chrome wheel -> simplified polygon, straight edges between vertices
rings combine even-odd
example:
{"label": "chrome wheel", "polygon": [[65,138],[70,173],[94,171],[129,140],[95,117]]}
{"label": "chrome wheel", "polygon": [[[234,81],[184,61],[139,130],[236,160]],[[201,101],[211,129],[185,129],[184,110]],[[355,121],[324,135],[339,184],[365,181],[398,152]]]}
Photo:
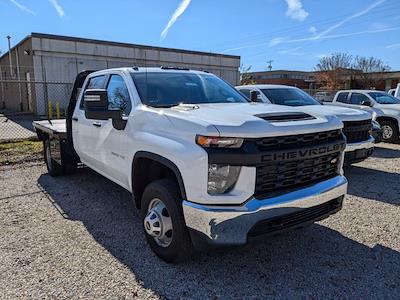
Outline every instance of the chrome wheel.
{"label": "chrome wheel", "polygon": [[150,201],[147,211],[147,214],[144,220],[144,226],[146,233],[152,237],[159,246],[163,247],[167,247],[172,243],[173,230],[172,221],[170,215],[166,206],[161,200],[156,198]]}
{"label": "chrome wheel", "polygon": [[383,139],[388,140],[390,140],[393,136],[393,128],[389,127],[391,126],[385,125],[382,127],[383,135]]}

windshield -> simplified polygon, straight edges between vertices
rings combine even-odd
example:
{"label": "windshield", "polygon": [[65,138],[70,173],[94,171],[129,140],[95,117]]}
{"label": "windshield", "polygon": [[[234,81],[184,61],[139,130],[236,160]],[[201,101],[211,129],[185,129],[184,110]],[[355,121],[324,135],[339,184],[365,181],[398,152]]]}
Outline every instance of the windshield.
{"label": "windshield", "polygon": [[400,99],[394,97],[383,92],[370,92],[368,93],[377,103],[382,104],[400,104]]}
{"label": "windshield", "polygon": [[261,90],[270,101],[274,104],[293,106],[316,105],[320,105],[320,103],[309,95],[301,90],[292,88],[283,88],[279,89],[263,89]]}
{"label": "windshield", "polygon": [[143,104],[156,107],[169,107],[181,104],[219,103],[247,103],[246,98],[232,87],[221,79],[215,76],[207,74],[201,74],[174,72],[149,72],[147,73],[132,73],[132,77],[137,88]]}

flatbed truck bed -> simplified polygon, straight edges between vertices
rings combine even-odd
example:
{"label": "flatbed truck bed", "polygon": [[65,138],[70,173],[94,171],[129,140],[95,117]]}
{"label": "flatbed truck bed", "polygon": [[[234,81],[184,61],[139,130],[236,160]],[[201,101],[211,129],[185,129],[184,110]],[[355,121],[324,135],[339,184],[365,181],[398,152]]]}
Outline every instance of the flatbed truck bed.
{"label": "flatbed truck bed", "polygon": [[48,134],[50,136],[58,136],[59,139],[67,139],[66,119],[59,119],[55,120],[47,121],[49,120],[37,121],[33,121],[33,126],[36,132],[40,132]]}

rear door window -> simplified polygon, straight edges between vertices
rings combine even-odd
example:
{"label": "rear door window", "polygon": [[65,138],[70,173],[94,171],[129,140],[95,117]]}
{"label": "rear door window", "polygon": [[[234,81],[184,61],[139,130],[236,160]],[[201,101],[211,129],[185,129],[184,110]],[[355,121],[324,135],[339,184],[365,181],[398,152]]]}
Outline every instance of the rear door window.
{"label": "rear door window", "polygon": [[[105,87],[106,75],[100,75],[102,76],[98,76],[90,78],[84,90],[85,91],[88,89],[102,89]],[[84,105],[83,96],[80,103],[80,109],[83,109]]]}
{"label": "rear door window", "polygon": [[247,89],[242,89],[238,90],[247,98],[250,99],[250,94],[251,90]]}
{"label": "rear door window", "polygon": [[346,103],[348,103],[348,101],[347,101],[349,93],[347,92],[345,93],[339,93],[338,97],[337,98],[337,102]]}
{"label": "rear door window", "polygon": [[352,93],[350,100],[350,104],[360,105],[363,101],[367,101],[369,100],[368,97],[360,93]]}

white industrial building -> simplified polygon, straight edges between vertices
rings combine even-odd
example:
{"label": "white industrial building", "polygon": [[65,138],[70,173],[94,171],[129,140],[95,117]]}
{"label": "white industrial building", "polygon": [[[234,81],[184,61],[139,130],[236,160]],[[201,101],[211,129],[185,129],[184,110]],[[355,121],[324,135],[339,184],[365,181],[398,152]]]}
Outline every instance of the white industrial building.
{"label": "white industrial building", "polygon": [[[69,95],[76,75],[83,70],[94,70],[126,66],[174,66],[200,70],[206,70],[219,76],[234,85],[239,83],[239,76],[240,56],[235,56],[194,51],[147,46],[90,39],[37,33],[32,33],[11,49],[11,57],[8,52],[0,57],[0,108],[17,111],[26,111],[41,115],[46,114],[48,101],[59,103],[62,110],[66,107],[69,99]],[[10,57],[12,62],[10,67]]]}

